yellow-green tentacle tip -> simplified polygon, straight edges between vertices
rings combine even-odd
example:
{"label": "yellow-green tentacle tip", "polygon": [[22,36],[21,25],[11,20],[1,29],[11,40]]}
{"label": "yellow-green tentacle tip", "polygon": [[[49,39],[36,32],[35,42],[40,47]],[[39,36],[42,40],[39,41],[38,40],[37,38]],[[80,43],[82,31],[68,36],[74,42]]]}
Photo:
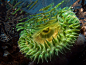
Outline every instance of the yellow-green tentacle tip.
{"label": "yellow-green tentacle tip", "polygon": [[67,51],[66,50],[66,49],[70,50],[70,46],[74,46],[73,45],[79,34],[80,28],[80,22],[78,18],[76,16],[74,12],[72,12],[71,8],[66,7],[62,9],[60,9],[58,8],[57,10],[58,5],[57,5],[54,7],[49,9],[49,7],[53,7],[52,6],[46,7],[40,10],[43,11],[47,10],[46,12],[40,13],[33,15],[32,14],[32,18],[23,23],[22,23],[18,25],[17,24],[17,29],[19,25],[19,30],[20,28],[20,27],[24,29],[25,30],[21,31],[21,35],[18,42],[18,47],[19,45],[20,51],[24,54],[26,55],[24,56],[31,58],[32,61],[37,61],[38,63],[41,62],[47,61],[48,63],[49,59],[51,60],[54,55],[54,54],[58,56],[58,54],[60,51],[63,55],[63,50]]}

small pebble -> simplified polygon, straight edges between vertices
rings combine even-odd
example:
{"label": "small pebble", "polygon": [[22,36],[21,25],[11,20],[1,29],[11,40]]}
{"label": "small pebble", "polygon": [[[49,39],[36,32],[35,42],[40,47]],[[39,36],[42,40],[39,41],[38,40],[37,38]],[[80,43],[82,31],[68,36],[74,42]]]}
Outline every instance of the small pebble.
{"label": "small pebble", "polygon": [[4,52],[3,56],[6,57],[7,57],[7,55],[11,54],[7,51],[4,51]]}
{"label": "small pebble", "polygon": [[84,35],[80,34],[76,42],[76,45],[83,45],[85,40],[85,39]]}

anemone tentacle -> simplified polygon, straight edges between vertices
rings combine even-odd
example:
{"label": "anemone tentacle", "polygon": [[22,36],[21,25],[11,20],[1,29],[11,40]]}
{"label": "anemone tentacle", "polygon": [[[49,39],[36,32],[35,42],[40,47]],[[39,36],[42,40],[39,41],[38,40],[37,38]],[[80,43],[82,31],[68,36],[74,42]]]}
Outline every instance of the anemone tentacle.
{"label": "anemone tentacle", "polygon": [[26,22],[25,23],[22,27],[25,25],[25,27],[22,34],[21,35],[18,42],[19,46],[21,52],[25,54],[25,56],[30,58],[34,61],[36,61],[37,60],[39,64],[40,61],[44,62],[46,59],[47,63],[49,58],[51,61],[51,57],[52,58],[54,54],[58,56],[58,54],[60,51],[63,55],[63,50],[66,51],[65,49],[66,49],[70,50],[70,46],[74,46],[73,45],[79,34],[80,28],[80,22],[78,18],[76,16],[74,12],[72,12],[71,7],[67,8],[69,7],[62,8],[64,9],[58,8],[58,9],[56,8],[64,2],[62,0],[62,2],[58,4],[53,8],[52,9],[52,4],[46,7],[39,10],[39,11],[43,11],[43,13],[40,13],[33,15],[30,16],[33,17]]}

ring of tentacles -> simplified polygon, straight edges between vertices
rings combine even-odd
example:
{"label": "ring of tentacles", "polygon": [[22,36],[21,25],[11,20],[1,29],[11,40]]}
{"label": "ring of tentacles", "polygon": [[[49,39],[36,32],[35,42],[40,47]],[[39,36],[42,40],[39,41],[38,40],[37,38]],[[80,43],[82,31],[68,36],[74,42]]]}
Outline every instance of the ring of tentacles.
{"label": "ring of tentacles", "polygon": [[34,14],[36,15],[31,15],[31,18],[25,22],[24,23],[20,23],[17,25],[17,29],[19,25],[23,31],[21,31],[21,33],[18,43],[20,50],[24,55],[25,53],[25,56],[30,58],[34,61],[37,61],[39,63],[40,61],[44,62],[46,59],[47,63],[49,58],[51,61],[51,59],[54,54],[58,56],[59,51],[60,52],[63,53],[62,50],[63,50],[67,51],[64,49],[70,49],[70,46],[74,46],[73,45],[79,34],[80,28],[80,22],[76,16],[74,12],[72,12],[71,7],[65,7],[62,9],[57,7],[59,6],[59,5],[63,3],[63,0],[62,2],[58,4],[54,7],[53,8],[53,4],[51,4],[46,7],[39,10],[39,11],[43,11],[42,13]]}

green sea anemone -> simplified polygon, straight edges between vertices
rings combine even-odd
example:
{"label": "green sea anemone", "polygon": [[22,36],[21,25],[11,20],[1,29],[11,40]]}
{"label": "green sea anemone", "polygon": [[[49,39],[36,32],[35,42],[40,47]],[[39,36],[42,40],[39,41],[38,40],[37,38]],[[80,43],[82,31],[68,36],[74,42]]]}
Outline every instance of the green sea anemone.
{"label": "green sea anemone", "polygon": [[59,51],[60,52],[63,53],[63,50],[66,51],[66,49],[70,50],[70,46],[74,46],[73,45],[77,38],[79,34],[80,28],[80,22],[78,18],[76,16],[74,12],[72,12],[71,7],[66,7],[62,9],[57,7],[62,4],[65,1],[62,1],[62,2],[58,4],[54,7],[53,8],[53,3],[49,5],[48,6],[41,9],[38,11],[42,11],[42,13],[34,14],[36,15],[31,15],[31,18],[29,19],[25,22],[24,22],[17,24],[18,31],[22,29],[24,29],[21,32],[20,39],[19,37],[18,45],[20,49],[20,51],[24,54],[26,55],[24,56],[31,58],[31,60],[36,61],[39,63],[40,61],[44,62],[46,59],[47,63],[49,58],[51,61],[51,57],[52,58],[54,54],[58,56]]}

